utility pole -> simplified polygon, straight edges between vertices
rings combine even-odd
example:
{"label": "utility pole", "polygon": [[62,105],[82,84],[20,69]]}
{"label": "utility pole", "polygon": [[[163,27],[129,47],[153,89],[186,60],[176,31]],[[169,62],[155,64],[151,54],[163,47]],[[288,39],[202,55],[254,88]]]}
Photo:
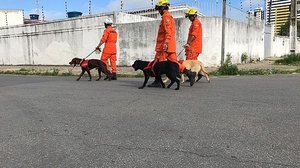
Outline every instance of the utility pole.
{"label": "utility pole", "polygon": [[291,45],[290,52],[292,53],[296,53],[297,34],[297,0],[291,0],[291,4],[290,21],[290,39],[291,43],[290,47]]}
{"label": "utility pole", "polygon": [[221,65],[225,64],[224,63],[225,51],[225,27],[226,11],[226,0],[223,0],[223,4],[222,19],[222,37],[221,52]]}

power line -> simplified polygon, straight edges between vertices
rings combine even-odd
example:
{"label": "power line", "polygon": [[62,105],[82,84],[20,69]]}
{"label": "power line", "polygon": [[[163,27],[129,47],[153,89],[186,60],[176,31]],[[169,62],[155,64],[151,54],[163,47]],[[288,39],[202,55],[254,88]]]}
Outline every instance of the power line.
{"label": "power line", "polygon": [[40,3],[39,0],[36,0],[36,5],[35,3],[36,7],[35,5],[36,9],[34,10],[36,10],[36,14],[40,15],[40,9],[39,11],[40,7]]}

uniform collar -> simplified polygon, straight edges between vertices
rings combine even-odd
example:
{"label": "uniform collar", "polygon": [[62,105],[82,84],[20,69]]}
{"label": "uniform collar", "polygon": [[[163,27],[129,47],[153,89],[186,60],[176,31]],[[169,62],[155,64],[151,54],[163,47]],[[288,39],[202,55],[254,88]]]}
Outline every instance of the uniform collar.
{"label": "uniform collar", "polygon": [[165,14],[162,15],[162,17],[167,16],[171,15],[170,14],[170,13],[171,12],[167,11],[163,13]]}
{"label": "uniform collar", "polygon": [[192,23],[196,22],[198,20],[197,16]]}

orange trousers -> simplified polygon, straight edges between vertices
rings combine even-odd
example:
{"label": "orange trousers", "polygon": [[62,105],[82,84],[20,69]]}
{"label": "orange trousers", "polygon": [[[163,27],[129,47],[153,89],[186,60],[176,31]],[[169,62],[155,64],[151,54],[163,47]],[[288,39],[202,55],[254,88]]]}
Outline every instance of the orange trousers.
{"label": "orange trousers", "polygon": [[117,71],[116,60],[117,62],[116,53],[114,54],[102,53],[101,60],[102,61],[106,64],[107,68],[108,69],[109,69],[108,60],[109,59],[111,65],[112,73],[116,73]]}
{"label": "orange trousers", "polygon": [[179,67],[181,73],[183,72],[185,68],[182,64],[178,62],[176,53],[160,52],[156,52],[155,60],[156,59],[160,60],[159,61],[159,62],[168,60],[176,63],[180,66]]}
{"label": "orange trousers", "polygon": [[198,60],[198,57],[200,53],[198,52],[194,52],[190,49],[186,49],[186,60]]}

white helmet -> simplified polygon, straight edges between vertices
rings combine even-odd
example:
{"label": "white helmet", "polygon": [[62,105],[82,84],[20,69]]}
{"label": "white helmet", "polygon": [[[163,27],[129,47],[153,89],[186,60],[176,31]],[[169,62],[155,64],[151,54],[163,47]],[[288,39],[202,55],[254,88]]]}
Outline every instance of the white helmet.
{"label": "white helmet", "polygon": [[107,24],[108,24],[112,25],[113,23],[112,19],[111,18],[107,18],[104,23]]}

